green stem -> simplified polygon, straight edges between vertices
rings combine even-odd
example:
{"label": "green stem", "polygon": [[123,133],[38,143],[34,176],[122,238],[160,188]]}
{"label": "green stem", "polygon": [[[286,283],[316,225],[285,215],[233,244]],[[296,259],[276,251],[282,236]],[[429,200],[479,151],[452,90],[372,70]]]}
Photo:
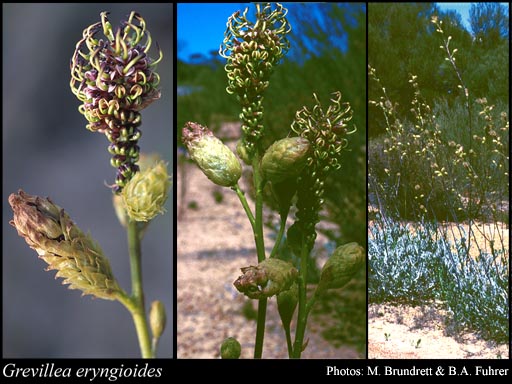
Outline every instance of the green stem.
{"label": "green stem", "polygon": [[255,231],[255,220],[247,201],[244,193],[240,188],[238,184],[231,188],[236,192],[249,220],[251,224],[253,231],[254,233]]}
{"label": "green stem", "polygon": [[309,314],[312,308],[315,303],[317,298],[316,294],[316,290],[313,294],[313,295],[307,303],[306,306],[306,316],[309,316]]}
{"label": "green stem", "polygon": [[282,212],[280,216],[280,226],[279,231],[277,235],[275,243],[270,255],[269,258],[271,258],[275,257],[277,252],[280,247],[281,242],[283,237],[289,210],[289,206],[287,211],[286,209],[286,212]]}
{"label": "green stem", "polygon": [[153,358],[154,354],[152,350],[148,325],[145,310],[144,297],[142,281],[141,252],[139,230],[136,221],[130,220],[127,227],[128,237],[128,242],[130,262],[132,287],[132,295],[129,297],[121,297],[120,300],[131,313],[137,333],[141,354],[143,358]]}
{"label": "green stem", "polygon": [[156,356],[156,352],[158,344],[159,338],[153,337],[152,340],[152,345],[151,349],[152,347],[153,356]]}
{"label": "green stem", "polygon": [[303,239],[302,243],[301,258],[300,263],[301,261],[300,274],[298,279],[299,287],[299,291],[298,312],[297,325],[294,344],[293,353],[293,358],[300,358],[302,353],[303,343],[307,321],[308,311],[306,299],[307,277],[307,272],[309,248],[304,239]]}
{"label": "green stem", "polygon": [[129,296],[125,293],[123,293],[118,295],[117,300],[125,306],[132,316],[138,337],[142,358],[153,358],[154,356],[149,339],[149,334],[145,314],[143,308],[141,312],[140,306],[134,298]]}
{"label": "green stem", "polygon": [[258,300],[258,315],[257,322],[256,337],[254,355],[254,359],[261,359],[262,357],[263,345],[265,329],[266,316],[267,302],[267,298],[263,298]]}
{"label": "green stem", "polygon": [[263,232],[263,193],[262,193],[264,184],[261,178],[259,166],[260,162],[259,154],[257,153],[254,158],[252,166],[253,168],[253,177],[254,185],[256,190],[255,203],[255,223],[254,236],[255,240],[258,259],[258,262],[261,262],[265,260],[265,252]]}
{"label": "green stem", "polygon": [[[263,197],[262,193],[263,187],[263,182],[261,178],[259,166],[260,162],[260,158],[259,153],[256,153],[253,159],[252,165],[253,169],[253,180],[256,191],[255,202],[255,223],[253,229],[258,260],[259,263],[265,260],[265,253],[263,231]],[[261,298],[258,303],[258,314],[254,354],[254,358],[259,360],[262,356],[265,329],[267,302],[267,298]]]}
{"label": "green stem", "polygon": [[288,353],[289,358],[293,358],[293,347],[291,337],[290,326],[288,325],[287,327],[283,326],[283,327],[285,331],[287,345]]}

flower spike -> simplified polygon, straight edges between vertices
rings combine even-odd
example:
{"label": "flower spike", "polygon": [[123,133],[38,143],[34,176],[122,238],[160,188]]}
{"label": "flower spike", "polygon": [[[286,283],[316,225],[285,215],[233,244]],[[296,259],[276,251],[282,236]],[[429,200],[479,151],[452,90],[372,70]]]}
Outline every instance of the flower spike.
{"label": "flower spike", "polygon": [[[158,48],[159,56],[157,60],[150,58],[147,54],[151,46],[152,40],[143,18],[137,12],[131,12],[127,20],[122,23],[123,27],[114,31],[108,19],[108,12],[101,12],[101,21],[91,25],[83,31],[83,38],[78,42],[70,64],[71,74],[70,88],[75,95],[83,104],[78,108],[88,121],[86,128],[90,131],[104,133],[110,142],[109,151],[113,155],[111,164],[118,169],[113,191],[119,193],[126,184],[139,169],[137,163],[139,155],[138,139],[142,136],[139,128],[141,121],[140,111],[156,100],[160,98],[160,92],[157,88],[160,81],[158,74],[154,71],[156,64],[162,60],[162,51]],[[97,33],[102,30],[106,40],[96,38]]]}

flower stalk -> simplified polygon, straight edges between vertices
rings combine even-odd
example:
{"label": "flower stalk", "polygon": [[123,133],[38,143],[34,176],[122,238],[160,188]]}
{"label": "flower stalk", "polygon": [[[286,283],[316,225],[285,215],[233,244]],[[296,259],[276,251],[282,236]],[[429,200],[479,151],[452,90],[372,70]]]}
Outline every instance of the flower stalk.
{"label": "flower stalk", "polygon": [[145,303],[142,278],[141,247],[140,242],[139,229],[136,221],[130,220],[128,224],[128,239],[131,273],[132,289],[131,300],[133,304],[133,308],[128,308],[132,314],[138,337],[142,356],[144,358],[149,358],[154,357],[151,344],[148,325],[145,313]]}

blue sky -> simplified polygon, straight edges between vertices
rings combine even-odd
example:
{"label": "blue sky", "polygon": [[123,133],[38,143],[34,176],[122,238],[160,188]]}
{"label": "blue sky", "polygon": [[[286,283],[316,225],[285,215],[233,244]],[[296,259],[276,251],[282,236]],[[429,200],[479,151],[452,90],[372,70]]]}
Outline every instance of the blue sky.
{"label": "blue sky", "polygon": [[[226,23],[229,16],[236,10],[244,10],[251,3],[178,3],[178,23],[177,27],[178,37],[178,51],[177,55],[180,60],[188,61],[191,54],[199,53],[208,56],[212,50],[218,51],[221,42],[226,28]],[[454,9],[459,13],[465,26],[469,31],[469,10],[472,3],[436,3],[441,10]],[[508,6],[508,3],[500,3]]]}
{"label": "blue sky", "polygon": [[470,30],[469,21],[469,10],[471,7],[471,3],[452,3],[449,2],[445,3],[437,3],[437,5],[442,11],[451,10],[456,10],[461,16],[463,23],[465,27],[468,31]]}
{"label": "blue sky", "polygon": [[[470,31],[469,18],[469,11],[471,7],[472,3],[456,3],[449,2],[445,3],[437,3],[437,5],[440,9],[444,11],[449,10],[455,10],[461,15],[464,25],[468,31]],[[509,7],[508,3],[500,3],[508,8]]]}
{"label": "blue sky", "polygon": [[[248,6],[252,16],[255,7],[250,3],[179,3],[178,7],[177,24],[178,40],[177,55],[179,60],[190,61],[190,55],[198,53],[208,57],[212,51],[218,51],[220,45],[223,39],[227,21],[230,16],[237,10],[244,11]],[[330,41],[334,46],[343,50],[347,45],[346,36],[337,36]],[[308,3],[316,6],[311,8],[310,14],[313,18],[318,20],[320,24],[323,24],[322,13],[318,11],[317,6],[322,3]],[[300,6],[302,3],[289,3],[283,2],[282,4],[285,8],[292,9],[292,7]],[[293,18],[291,11],[288,18],[291,24],[296,22]],[[288,56],[293,56],[292,52],[293,46]],[[357,8],[353,8],[353,12],[357,12]],[[251,21],[255,17],[250,17]]]}
{"label": "blue sky", "polygon": [[187,60],[191,54],[200,53],[208,56],[210,51],[214,50],[218,50],[223,38],[228,17],[237,10],[242,10],[250,4],[245,5],[241,3],[178,3],[178,23],[177,27],[178,37],[178,58],[182,60]]}

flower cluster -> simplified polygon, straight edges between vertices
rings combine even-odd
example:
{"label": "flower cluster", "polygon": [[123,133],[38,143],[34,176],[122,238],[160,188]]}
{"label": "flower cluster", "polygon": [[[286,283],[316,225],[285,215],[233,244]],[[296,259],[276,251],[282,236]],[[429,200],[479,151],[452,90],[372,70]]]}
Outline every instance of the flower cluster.
{"label": "flower cluster", "polygon": [[[118,169],[113,191],[120,192],[127,182],[138,170],[137,162],[139,155],[138,141],[142,133],[138,128],[141,123],[140,111],[160,97],[160,93],[157,88],[160,78],[154,70],[157,64],[162,58],[162,53],[159,49],[159,57],[156,61],[148,56],[152,41],[150,34],[146,29],[145,21],[138,13],[132,12],[121,28],[114,32],[107,16],[108,12],[102,12],[101,21],[93,24],[84,30],[82,39],[78,42],[70,64],[71,74],[70,86],[72,91],[83,104],[78,109],[88,121],[87,129],[105,134],[110,143],[108,149],[112,156],[111,164]],[[96,38],[96,34],[102,28],[106,40]]]}
{"label": "flower cluster", "polygon": [[348,144],[346,136],[353,133],[355,129],[351,130],[347,129],[347,123],[352,119],[352,111],[349,102],[341,102],[341,92],[335,92],[327,110],[323,109],[315,93],[314,97],[316,104],[312,110],[305,107],[298,111],[291,128],[295,133],[309,141],[310,147],[306,161],[306,167],[299,180],[301,187],[298,192],[297,210],[297,226],[294,230],[300,229],[300,234],[305,236],[306,242],[312,246],[316,237],[315,226],[318,221],[318,213],[323,203],[324,183],[328,173],[341,167],[341,157]]}
{"label": "flower cluster", "polygon": [[290,32],[291,28],[286,18],[287,10],[279,3],[273,11],[271,5],[267,3],[261,8],[260,4],[256,5],[256,23],[247,19],[248,7],[242,14],[238,11],[229,18],[224,40],[219,51],[220,55],[227,59],[226,70],[228,78],[227,92],[236,95],[243,108],[239,118],[242,120],[243,142],[250,159],[254,153],[261,138],[263,128],[262,121],[263,115],[262,96],[269,84],[269,79],[274,67],[287,52],[290,46],[286,36]]}

